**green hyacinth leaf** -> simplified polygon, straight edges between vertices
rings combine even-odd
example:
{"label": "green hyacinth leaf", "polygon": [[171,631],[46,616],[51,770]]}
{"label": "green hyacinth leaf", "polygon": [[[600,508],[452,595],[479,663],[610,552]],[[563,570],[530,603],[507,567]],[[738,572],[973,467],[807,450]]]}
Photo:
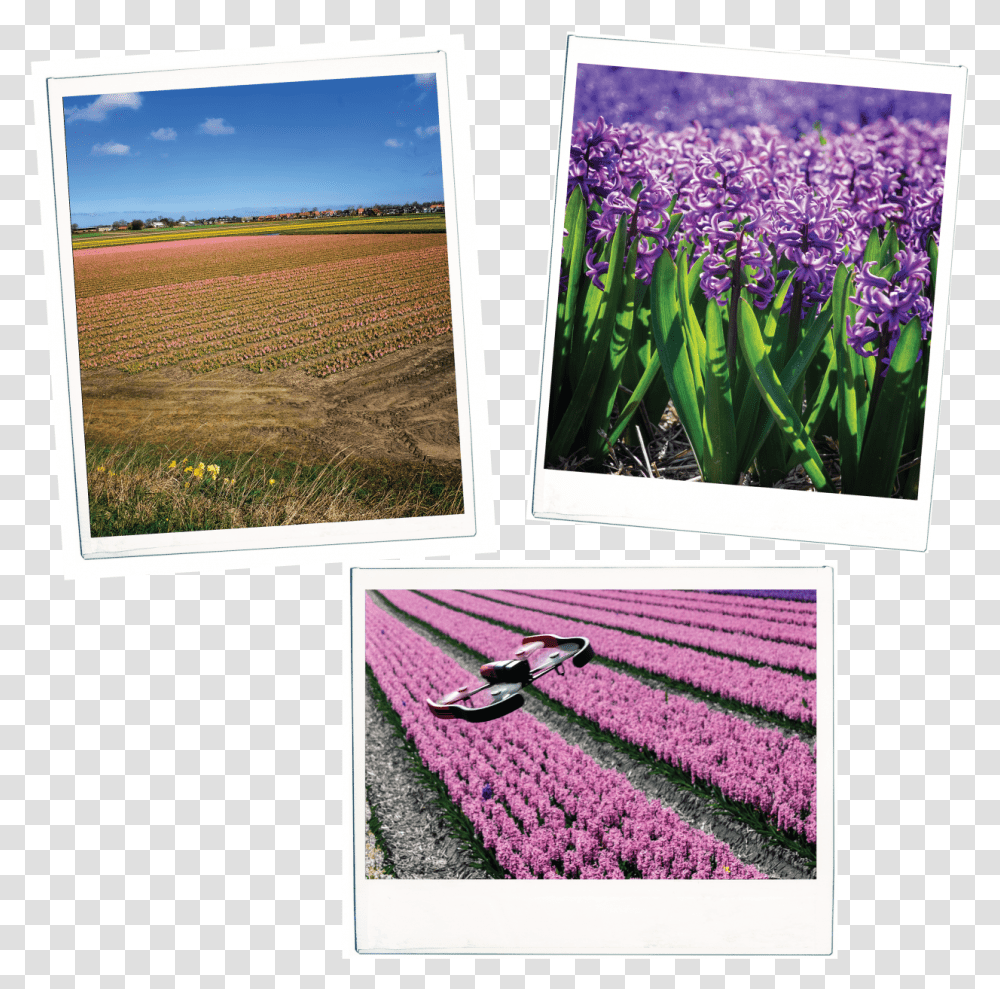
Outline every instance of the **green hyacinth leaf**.
{"label": "green hyacinth leaf", "polygon": [[579,288],[586,249],[586,206],[579,186],[571,196],[567,205],[565,217],[565,228],[567,232],[563,245],[563,262],[566,268],[567,288],[559,306],[554,353],[552,386],[550,398],[551,404],[555,405],[564,386],[564,379],[571,351]]}
{"label": "green hyacinth leaf", "polygon": [[630,249],[626,263],[622,287],[610,338],[608,358],[604,364],[600,384],[589,413],[588,442],[588,452],[595,460],[602,456],[611,416],[628,353],[631,345],[635,311],[634,307],[637,281],[635,277],[638,243],[637,238]]}
{"label": "green hyacinth leaf", "polygon": [[579,382],[575,386],[566,410],[552,439],[548,453],[550,459],[558,460],[567,455],[575,438],[584,424],[586,415],[596,393],[609,352],[609,344],[616,322],[618,305],[623,283],[622,267],[627,219],[623,217],[620,221],[609,251],[609,270],[605,276],[605,285],[595,319],[594,328],[580,374]]}
{"label": "green hyacinth leaf", "polygon": [[[604,275],[605,288],[600,288],[588,279],[586,281],[586,290],[578,318],[572,332],[570,359],[570,378],[571,388],[575,390],[580,381],[584,366],[591,351],[591,341],[596,331],[598,318],[605,298],[605,291],[608,287],[608,276]],[[605,243],[597,255],[597,263],[608,262],[612,243]]]}
{"label": "green hyacinth leaf", "polygon": [[[654,352],[642,376],[620,415],[612,432],[607,441],[604,452],[607,453],[621,437],[632,420],[642,401],[655,385],[662,383],[666,387],[661,370],[659,352]],[[663,402],[664,408],[667,402]]]}
{"label": "green hyacinth leaf", "polygon": [[900,249],[899,243],[895,226],[891,221],[886,228],[887,231],[881,247],[878,263],[879,268],[884,267],[890,264],[894,261],[894,256]]}
{"label": "green hyacinth leaf", "polygon": [[881,253],[881,249],[882,245],[877,228],[871,231],[866,246],[862,261],[867,262],[874,261],[878,263]]}
{"label": "green hyacinth leaf", "polygon": [[937,243],[932,236],[928,235],[927,251],[929,258],[929,265],[931,277],[930,282],[927,288],[927,295],[933,304],[935,296],[935,292],[937,280],[937,271],[939,255],[939,248]]}
{"label": "green hyacinth leaf", "polygon": [[915,371],[917,359],[921,346],[921,325],[919,317],[915,317],[902,330],[891,360],[876,406],[868,437],[861,455],[857,481],[851,493],[877,497],[890,497],[893,492],[908,421],[908,406],[911,401],[916,401],[920,377]]}
{"label": "green hyacinth leaf", "polygon": [[738,480],[740,472],[726,342],[721,310],[717,302],[709,299],[706,314],[706,346],[705,393],[706,455],[704,467],[704,479],[711,483],[735,484]]}
{"label": "green hyacinth leaf", "polygon": [[852,280],[850,269],[842,263],[835,274],[832,298],[834,343],[836,348],[837,379],[838,441],[841,464],[841,491],[851,491],[856,483],[865,423],[859,408],[867,403],[868,385],[862,359],[847,342],[846,325],[848,297]]}
{"label": "green hyacinth leaf", "polygon": [[704,462],[703,388],[699,389],[692,366],[692,355],[688,347],[680,315],[676,283],[678,275],[678,269],[668,252],[664,251],[654,264],[651,286],[651,327],[659,356],[661,368],[676,412],[686,432],[699,465]]}
{"label": "green hyacinth leaf", "polygon": [[[818,319],[811,324],[809,331],[800,343],[778,376],[782,389],[788,394],[797,388],[807,369],[822,345],[829,331],[828,325],[825,319]],[[760,404],[752,430],[745,438],[745,444],[741,449],[740,462],[742,470],[746,470],[756,457],[770,434],[774,424],[774,420],[768,404]],[[759,324],[752,307],[748,306],[747,312],[740,310],[743,319],[752,320],[759,332]],[[760,393],[755,384],[754,389],[760,401]],[[776,461],[776,457],[770,458]]]}
{"label": "green hyacinth leaf", "polygon": [[[793,461],[800,462],[818,491],[831,491],[832,487],[823,469],[822,460],[811,439],[807,433],[765,351],[759,327],[751,306],[744,300],[740,301],[738,316],[739,340],[749,367],[762,398],[770,410],[775,423],[781,431],[792,453]],[[809,361],[804,361],[802,365],[803,370]]]}

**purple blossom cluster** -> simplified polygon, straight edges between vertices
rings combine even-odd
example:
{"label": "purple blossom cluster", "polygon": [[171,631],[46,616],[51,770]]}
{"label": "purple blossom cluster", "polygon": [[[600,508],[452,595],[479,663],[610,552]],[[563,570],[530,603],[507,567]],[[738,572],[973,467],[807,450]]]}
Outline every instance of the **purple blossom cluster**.
{"label": "purple blossom cluster", "polygon": [[427,767],[444,781],[450,796],[510,877],[521,879],[624,879],[623,866],[644,879],[765,879],[766,875],[740,861],[726,844],[684,823],[675,812],[636,790],[621,773],[605,769],[522,710],[491,723],[478,724],[434,719],[422,700],[446,692],[469,676],[467,671],[369,600],[366,604],[366,661]]}
{"label": "purple blossom cluster", "polygon": [[[426,590],[425,594],[435,600],[410,592],[383,592],[394,605],[447,634],[478,652],[488,653],[498,632],[497,625],[473,615],[502,622],[517,630],[517,634],[549,633],[564,636],[586,636],[598,655],[632,667],[668,677],[707,692],[770,712],[783,714],[791,720],[815,725],[816,693],[814,681],[766,667],[753,667],[745,663],[646,639],[618,630],[492,602],[464,592]],[[590,676],[588,666],[578,676]]]}
{"label": "purple blossom cluster", "polygon": [[[632,121],[613,126],[603,113],[594,115],[589,102],[578,103],[569,168],[569,193],[579,188],[588,204],[586,273],[600,288],[609,263],[600,256],[623,215],[629,217],[629,245],[638,239],[636,276],[648,285],[655,262],[665,250],[676,260],[682,245],[689,264],[701,258],[700,287],[706,296],[731,309],[742,294],[759,309],[767,309],[784,281],[791,279],[782,310],[795,313],[796,325],[830,298],[838,264],[860,265],[871,233],[895,229],[902,249],[894,255],[896,275],[859,266],[854,304],[861,306],[848,337],[858,353],[878,352],[887,364],[903,324],[919,316],[925,340],[931,327],[928,250],[940,227],[948,131],[947,98],[909,105],[935,111],[931,122],[862,113],[837,120],[838,129],[811,126],[825,118],[816,115],[801,135],[793,137],[763,115],[747,121],[739,114],[710,134],[697,115],[671,128]],[[778,87],[802,93],[800,84],[776,83]]]}
{"label": "purple blossom cluster", "polygon": [[857,295],[850,298],[859,308],[854,317],[848,316],[846,329],[848,341],[857,352],[869,356],[880,356],[887,364],[892,355],[902,327],[913,318],[920,318],[923,338],[928,336],[932,317],[931,300],[923,293],[931,278],[927,254],[906,248],[894,254],[899,270],[888,277],[876,273],[874,261],[862,263],[856,273]]}
{"label": "purple blossom cluster", "polygon": [[511,592],[499,591],[477,592],[490,600],[534,611],[536,622],[555,615],[566,619],[586,622],[632,633],[634,637],[660,640],[650,646],[667,642],[762,663],[784,670],[794,670],[812,674],[816,672],[815,635],[811,647],[759,638],[752,634],[742,634],[683,624],[677,620],[684,616],[674,614],[670,619],[648,618],[627,610],[588,607],[589,599],[574,592],[533,590],[529,592]]}
{"label": "purple blossom cluster", "polygon": [[[803,646],[814,652],[816,645],[815,626],[792,623],[781,620],[728,615],[721,604],[694,609],[679,604],[627,603],[617,597],[605,595],[603,591],[531,591],[524,592],[524,597],[533,597],[545,602],[556,602],[602,609],[607,616],[600,623],[629,629],[619,619],[652,619],[662,624],[662,630],[651,624],[641,634],[667,640],[697,644],[677,636],[689,634],[672,627],[678,625],[721,633],[712,639],[717,644],[707,646],[714,651],[754,659],[769,652],[768,642],[781,642]],[[808,657],[809,672],[815,671],[815,655]],[[781,668],[800,668],[777,663]],[[736,638],[726,638],[729,632]],[[741,648],[747,653],[735,651]]]}
{"label": "purple blossom cluster", "polygon": [[714,132],[766,123],[793,139],[820,123],[824,132],[837,133],[843,124],[862,126],[891,116],[901,119],[947,120],[950,108],[949,95],[854,86],[788,82],[778,80],[590,64],[581,64],[578,69],[574,108],[576,119],[594,119],[601,114],[613,125],[644,124],[659,130],[679,130],[696,120]]}
{"label": "purple blossom cluster", "polygon": [[816,626],[816,608],[792,598],[792,602],[782,599],[764,602],[756,599],[757,595],[767,597],[773,594],[785,594],[811,593],[815,598],[815,592],[781,591],[770,592],[730,591],[640,590],[601,589],[597,590],[580,590],[581,594],[607,601],[622,602],[629,605],[654,605],[679,607],[691,612],[706,611],[733,616],[743,616],[787,624]]}
{"label": "purple blossom cluster", "polygon": [[[719,787],[727,798],[755,807],[770,817],[777,826],[800,835],[812,843],[816,840],[816,763],[807,743],[776,730],[759,728],[740,718],[710,710],[706,704],[646,687],[630,677],[601,666],[589,666],[571,676],[541,678],[533,685],[540,691],[606,730],[704,781]],[[520,637],[493,626],[477,632],[475,649],[490,660],[507,658]],[[446,613],[440,630],[471,646],[466,636],[475,626],[453,611],[450,625]],[[382,592],[400,607],[417,604],[418,596],[407,597],[405,592]]]}
{"label": "purple blossom cluster", "polygon": [[[720,595],[736,595],[775,599],[779,601],[806,602],[816,604],[816,591],[803,589],[768,590],[764,589],[740,589],[738,590],[715,590],[709,593]],[[812,610],[815,622],[815,606]]]}

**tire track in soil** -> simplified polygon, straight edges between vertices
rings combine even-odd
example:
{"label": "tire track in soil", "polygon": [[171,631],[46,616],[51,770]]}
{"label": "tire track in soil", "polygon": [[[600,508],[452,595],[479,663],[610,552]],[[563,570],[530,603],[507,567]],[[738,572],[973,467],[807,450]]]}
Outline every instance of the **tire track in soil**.
{"label": "tire track in soil", "polygon": [[[82,379],[84,422],[87,443],[161,444],[172,452],[193,447],[238,453],[269,452],[310,463],[334,462],[340,456],[411,463],[460,464],[458,417],[452,337],[447,336],[420,343],[376,361],[319,380],[293,368],[258,375],[243,369],[226,369],[195,375],[174,367],[132,376],[109,370],[84,372]],[[409,445],[397,434],[400,426],[407,432]]]}
{"label": "tire track in soil", "polygon": [[[596,739],[588,731],[547,706],[531,699],[526,707],[530,714],[591,757],[602,767],[622,773],[630,783],[648,797],[674,809],[685,822],[726,842],[740,860],[759,869],[773,879],[816,879],[816,869],[789,850],[771,844],[751,828],[731,818],[714,815],[704,798],[681,788],[606,742]],[[414,619],[383,601],[377,604],[396,617],[468,670],[477,674],[482,661],[480,657],[449,642],[445,638],[422,627]],[[405,781],[402,775],[389,778],[398,785],[407,787],[410,801],[420,802],[423,786],[410,772]],[[371,760],[366,758],[366,782],[372,783],[373,777],[369,776]],[[371,717],[366,713],[366,746]],[[441,858],[447,860],[446,845],[442,845]],[[381,767],[371,767],[376,775],[382,775]],[[381,805],[375,804],[381,817],[384,813]],[[442,878],[464,878],[450,875]],[[376,709],[375,717],[382,721]]]}

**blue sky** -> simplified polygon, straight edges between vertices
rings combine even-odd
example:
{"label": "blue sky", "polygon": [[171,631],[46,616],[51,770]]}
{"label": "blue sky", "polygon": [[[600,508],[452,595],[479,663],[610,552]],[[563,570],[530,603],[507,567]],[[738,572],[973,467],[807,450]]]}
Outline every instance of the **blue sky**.
{"label": "blue sky", "polygon": [[82,96],[63,99],[72,221],[85,225],[165,215],[175,218],[298,210],[304,207],[341,208],[390,202],[440,201],[443,193],[436,84],[434,74],[425,74]]}

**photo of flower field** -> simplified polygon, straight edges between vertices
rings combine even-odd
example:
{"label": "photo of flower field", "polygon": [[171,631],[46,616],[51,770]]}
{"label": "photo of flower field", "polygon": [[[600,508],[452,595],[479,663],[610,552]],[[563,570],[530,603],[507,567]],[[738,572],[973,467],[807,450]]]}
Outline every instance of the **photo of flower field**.
{"label": "photo of flower field", "polygon": [[[450,276],[435,75],[423,74],[80,97],[64,109],[72,218],[73,281],[90,525],[94,537],[463,514],[462,483]],[[353,133],[357,157],[343,153],[347,133]]]}
{"label": "photo of flower field", "polygon": [[580,63],[577,72],[545,455],[547,469],[905,499],[918,497],[933,323],[951,99],[949,95]]}
{"label": "photo of flower field", "polygon": [[[371,879],[686,879],[719,881],[816,878],[817,853],[817,608],[814,590],[421,590],[369,590],[364,609],[366,876]],[[510,658],[524,636],[541,633],[589,639],[595,655],[587,665],[539,679],[524,689],[525,705],[493,721],[443,720],[433,715],[426,702],[476,682],[481,664]]]}

